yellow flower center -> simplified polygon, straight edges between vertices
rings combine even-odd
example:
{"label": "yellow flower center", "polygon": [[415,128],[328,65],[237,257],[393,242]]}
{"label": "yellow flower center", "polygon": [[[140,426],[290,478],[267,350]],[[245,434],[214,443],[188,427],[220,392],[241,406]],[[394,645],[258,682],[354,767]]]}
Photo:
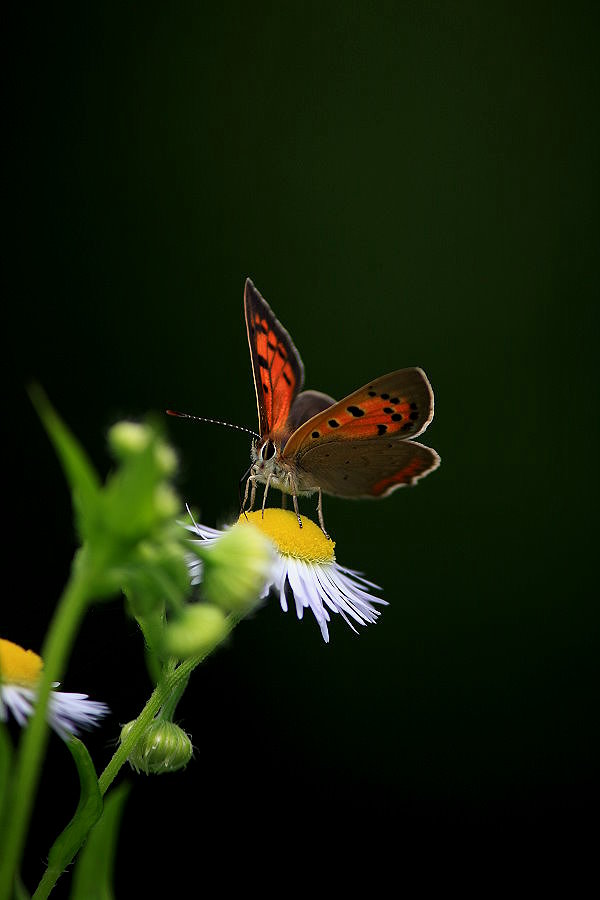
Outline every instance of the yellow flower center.
{"label": "yellow flower center", "polygon": [[39,678],[43,665],[41,657],[31,650],[25,650],[20,646],[8,640],[0,638],[0,680],[8,684],[14,684],[29,687],[35,687]]}
{"label": "yellow flower center", "polygon": [[[302,528],[300,528],[295,513],[288,510],[267,507],[264,511],[264,519],[261,510],[247,513],[248,520],[274,543],[281,554],[291,556],[311,563],[329,563],[335,560],[334,548],[336,543],[327,538],[319,527],[311,520],[302,515]],[[245,521],[244,513],[239,518],[240,523]]]}

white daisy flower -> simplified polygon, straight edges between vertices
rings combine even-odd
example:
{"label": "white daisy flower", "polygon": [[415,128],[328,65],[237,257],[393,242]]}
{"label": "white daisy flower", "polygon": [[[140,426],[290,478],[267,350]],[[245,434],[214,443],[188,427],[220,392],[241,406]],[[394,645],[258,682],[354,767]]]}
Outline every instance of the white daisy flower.
{"label": "white daisy flower", "polygon": [[[37,685],[44,662],[39,655],[8,640],[0,638],[0,721],[7,721],[9,710],[20,726],[25,726],[33,713],[37,691]],[[89,700],[86,694],[57,691],[58,683],[54,683],[48,699],[46,714],[48,723],[62,738],[68,739],[71,734],[77,734],[81,728],[90,728],[98,724],[99,720],[110,711],[105,703]]]}
{"label": "white daisy flower", "polygon": [[[358,572],[340,565],[336,562],[334,553],[335,543],[327,538],[319,527],[307,517],[302,517],[303,527],[299,528],[296,515],[291,511],[266,507],[263,518],[262,511],[247,512],[247,520],[270,539],[276,550],[261,597],[266,597],[272,587],[278,594],[283,612],[288,612],[288,596],[292,596],[298,618],[302,619],[305,609],[310,608],[318,623],[324,640],[329,641],[328,625],[332,614],[339,614],[355,632],[354,624],[363,625],[375,622],[380,614],[373,604],[387,605],[386,601],[372,595],[366,588],[379,590],[378,586],[368,581]],[[191,542],[209,547],[217,542],[225,532],[195,523],[188,528],[199,535],[200,540]],[[202,577],[202,564],[195,556],[189,563],[193,583],[198,583]],[[243,514],[233,528],[246,521]]]}

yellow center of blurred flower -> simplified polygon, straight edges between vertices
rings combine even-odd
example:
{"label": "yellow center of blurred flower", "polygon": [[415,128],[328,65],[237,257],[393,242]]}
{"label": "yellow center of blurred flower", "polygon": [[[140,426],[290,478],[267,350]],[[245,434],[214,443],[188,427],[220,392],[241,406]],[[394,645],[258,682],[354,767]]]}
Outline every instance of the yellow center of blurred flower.
{"label": "yellow center of blurred flower", "polygon": [[[280,554],[294,557],[311,563],[329,563],[334,561],[335,557],[334,551],[335,543],[327,538],[319,527],[311,520],[302,515],[303,528],[299,528],[298,519],[293,511],[267,507],[264,511],[264,519],[260,510],[247,513],[248,520],[274,542]],[[246,521],[243,514],[239,518],[240,523]]]}
{"label": "yellow center of blurred flower", "polygon": [[0,680],[8,684],[14,684],[29,687],[33,687],[37,684],[43,665],[41,657],[32,651],[24,649],[20,646],[8,640],[0,638]]}

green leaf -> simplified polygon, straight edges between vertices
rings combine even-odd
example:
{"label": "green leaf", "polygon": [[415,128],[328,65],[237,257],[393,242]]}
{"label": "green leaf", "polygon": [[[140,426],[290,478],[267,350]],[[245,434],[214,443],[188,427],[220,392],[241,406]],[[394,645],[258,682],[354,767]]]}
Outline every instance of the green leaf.
{"label": "green leaf", "polygon": [[48,867],[34,895],[35,900],[47,897],[59,876],[64,872],[84,842],[89,832],[102,815],[103,802],[94,765],[85,745],[77,738],[71,737],[67,744],[76,764],[80,782],[80,799],[74,816],[56,840],[50,849],[48,857]]}
{"label": "green leaf", "polygon": [[123,783],[107,796],[102,817],[92,830],[75,867],[72,891],[69,900],[113,900],[112,875],[119,826],[124,804],[130,788],[129,784]]}
{"label": "green leaf", "polygon": [[41,387],[34,385],[29,388],[30,398],[52,442],[61,462],[67,480],[72,492],[73,502],[81,535],[88,534],[97,508],[100,484],[97,474],[83,448],[55,411]]}

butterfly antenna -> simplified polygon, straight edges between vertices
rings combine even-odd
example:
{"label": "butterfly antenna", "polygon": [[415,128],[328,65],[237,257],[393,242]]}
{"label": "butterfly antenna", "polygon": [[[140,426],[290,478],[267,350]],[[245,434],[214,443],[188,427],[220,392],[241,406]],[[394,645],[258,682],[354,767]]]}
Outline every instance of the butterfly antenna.
{"label": "butterfly antenna", "polygon": [[181,412],[168,409],[166,413],[172,416],[194,420],[207,423],[216,424],[245,432],[259,439],[260,439],[260,435],[253,431],[245,427],[210,418],[197,416]]}

